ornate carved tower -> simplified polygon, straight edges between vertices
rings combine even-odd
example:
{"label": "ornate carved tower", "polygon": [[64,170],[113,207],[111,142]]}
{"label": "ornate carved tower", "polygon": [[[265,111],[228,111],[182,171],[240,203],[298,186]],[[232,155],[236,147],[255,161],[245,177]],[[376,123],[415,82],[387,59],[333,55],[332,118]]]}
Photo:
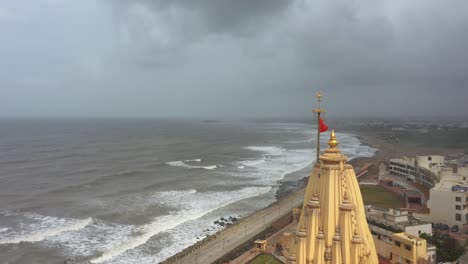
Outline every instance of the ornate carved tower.
{"label": "ornate carved tower", "polygon": [[289,258],[289,263],[300,264],[344,264],[379,263],[373,239],[366,221],[363,201],[357,179],[352,166],[346,163],[347,157],[343,155],[337,147],[338,143],[333,130],[328,143],[329,147],[314,166],[313,170],[308,182],[300,219],[296,230],[294,247]]}

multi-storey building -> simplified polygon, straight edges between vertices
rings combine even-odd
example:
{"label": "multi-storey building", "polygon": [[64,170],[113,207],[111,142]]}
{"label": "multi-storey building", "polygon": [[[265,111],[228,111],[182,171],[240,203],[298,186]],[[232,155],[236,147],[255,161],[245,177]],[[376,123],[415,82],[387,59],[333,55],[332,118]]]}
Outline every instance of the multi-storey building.
{"label": "multi-storey building", "polygon": [[391,235],[394,233],[405,232],[414,236],[418,236],[424,233],[432,235],[432,223],[422,221],[409,215],[407,211],[403,211],[392,209],[385,210],[370,206],[366,206],[366,217],[370,228],[373,235],[378,239],[387,241],[391,241]]}
{"label": "multi-storey building", "polygon": [[410,234],[406,233],[396,233],[392,235],[392,246],[390,255],[390,259],[391,263],[398,264],[404,263],[413,264],[418,264],[435,263],[435,255],[429,255],[427,251],[427,244],[426,240]]}
{"label": "multi-storey building", "polygon": [[444,156],[418,156],[414,158],[390,159],[388,169],[391,174],[402,178],[410,182],[413,182],[425,185],[431,187],[435,185],[439,180],[439,172],[445,164],[445,160]]}
{"label": "multi-storey building", "polygon": [[443,169],[441,172],[441,181],[430,190],[430,199],[427,203],[430,213],[431,220],[434,222],[438,222],[450,225],[457,225],[460,227],[465,224],[468,224],[468,167],[461,167],[454,169]]}
{"label": "multi-storey building", "polygon": [[[380,209],[370,206],[366,206],[366,215],[367,221],[375,242],[378,254],[388,259],[392,258],[392,252],[396,254],[392,260],[395,261],[399,259],[395,256],[399,254],[399,248],[395,249],[394,234],[396,233],[400,233],[417,238],[423,233],[432,235],[432,227],[431,223],[422,221],[413,217],[406,211],[395,210],[391,209],[387,210]],[[426,253],[424,258],[427,261],[422,263],[435,263],[436,257],[436,247],[425,243],[426,248],[424,249]],[[420,263],[418,262],[409,262],[412,263]],[[410,252],[403,252],[407,254]]]}

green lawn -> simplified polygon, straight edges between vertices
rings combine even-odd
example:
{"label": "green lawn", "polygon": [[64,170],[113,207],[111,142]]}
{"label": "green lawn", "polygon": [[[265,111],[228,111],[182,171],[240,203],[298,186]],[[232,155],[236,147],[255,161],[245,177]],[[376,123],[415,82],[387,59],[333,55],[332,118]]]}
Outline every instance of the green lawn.
{"label": "green lawn", "polygon": [[273,256],[263,254],[256,257],[256,258],[249,262],[249,264],[281,264],[281,262],[280,262],[273,257]]}
{"label": "green lawn", "polygon": [[361,185],[360,187],[365,205],[373,205],[375,206],[390,209],[388,208],[396,209],[401,207],[401,203],[398,196],[386,190],[382,186],[365,185]]}

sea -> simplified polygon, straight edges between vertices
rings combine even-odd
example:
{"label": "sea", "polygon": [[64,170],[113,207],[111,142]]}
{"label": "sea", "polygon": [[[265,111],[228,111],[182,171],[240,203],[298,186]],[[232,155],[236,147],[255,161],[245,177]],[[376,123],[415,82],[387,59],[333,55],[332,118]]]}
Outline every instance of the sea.
{"label": "sea", "polygon": [[[315,160],[316,127],[312,124],[284,122],[163,120],[123,119],[17,119],[0,120],[0,263],[64,263],[68,258],[79,262],[130,264],[158,263],[224,227],[213,223],[221,218],[242,218],[274,202],[277,189],[285,177],[299,179],[308,175],[294,173],[310,166]],[[350,158],[372,156],[376,150],[361,143],[356,135],[337,132],[342,152]],[[325,132],[321,143],[325,149],[329,133]]]}

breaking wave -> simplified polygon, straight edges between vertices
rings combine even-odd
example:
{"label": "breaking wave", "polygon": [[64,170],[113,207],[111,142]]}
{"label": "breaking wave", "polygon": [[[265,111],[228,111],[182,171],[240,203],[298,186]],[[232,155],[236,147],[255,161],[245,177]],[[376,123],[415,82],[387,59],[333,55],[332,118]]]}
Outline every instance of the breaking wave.
{"label": "breaking wave", "polygon": [[[272,187],[249,187],[237,191],[215,192],[198,192],[193,189],[182,191],[175,191],[159,192],[154,194],[153,199],[157,199],[163,204],[172,206],[179,209],[173,213],[157,217],[150,222],[137,228],[132,232],[132,236],[128,237],[108,250],[104,252],[98,257],[91,260],[92,263],[99,263],[109,261],[127,251],[135,248],[146,243],[152,237],[160,233],[173,229],[190,221],[198,219],[207,214],[217,209],[221,208],[237,201],[256,196],[270,191]],[[174,244],[169,246],[177,246],[177,249],[180,250],[189,245]],[[188,235],[193,236],[193,233]]]}
{"label": "breaking wave", "polygon": [[[182,167],[192,169],[200,169],[213,170],[219,167],[218,165],[200,166],[195,166],[187,164],[185,161],[172,161],[170,162],[166,162],[166,166],[167,165],[175,167]],[[197,162],[201,162],[201,160],[199,161],[195,161]]]}
{"label": "breaking wave", "polygon": [[62,233],[66,232],[79,230],[86,227],[92,222],[92,218],[80,219],[70,219],[47,216],[43,216],[36,214],[22,214],[13,213],[9,214],[3,214],[1,217],[10,218],[10,223],[13,218],[17,225],[9,228],[5,227],[1,227],[2,237],[0,240],[0,244],[14,244],[22,242],[38,242],[50,237],[56,236]]}
{"label": "breaking wave", "polygon": [[184,160],[184,162],[200,162],[203,160],[201,159],[190,159],[188,160]]}

